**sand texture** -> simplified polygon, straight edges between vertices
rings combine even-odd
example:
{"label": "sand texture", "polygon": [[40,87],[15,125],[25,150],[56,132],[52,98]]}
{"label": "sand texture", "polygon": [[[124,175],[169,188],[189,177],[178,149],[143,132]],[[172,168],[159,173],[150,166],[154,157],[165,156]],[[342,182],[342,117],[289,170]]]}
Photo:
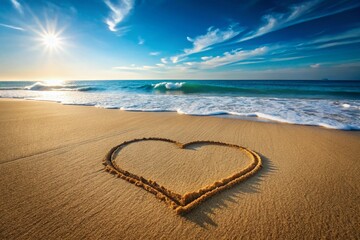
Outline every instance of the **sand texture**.
{"label": "sand texture", "polygon": [[[106,166],[105,170],[153,194],[159,199],[166,203],[179,214],[187,213],[214,195],[232,187],[239,183],[244,181],[251,177],[262,168],[262,163],[261,157],[253,151],[237,145],[220,142],[210,141],[195,141],[187,143],[181,143],[170,139],[158,138],[143,138],[126,141],[111,149],[105,157],[102,163]],[[121,158],[121,166],[115,162],[120,154]],[[230,173],[224,171],[223,168],[230,169]],[[159,181],[168,185],[159,184]]]}
{"label": "sand texture", "polygon": [[[178,115],[171,113],[138,113],[79,106],[65,106],[55,103],[0,99],[0,239],[319,239],[360,239],[360,132],[352,132],[333,130],[316,127],[257,122],[209,117],[197,117]],[[183,196],[235,175],[254,163],[250,154],[231,146],[242,146],[260,156],[262,166],[249,177],[210,197],[185,214],[179,215],[151,193],[105,170],[103,161],[113,148],[112,163],[119,168],[148,180],[154,181],[165,188]],[[157,138],[174,140],[176,144],[164,141],[137,141],[119,149],[113,149],[121,143],[144,138]],[[184,147],[180,145],[195,141],[206,141]],[[210,142],[227,143],[223,145],[210,144]]]}

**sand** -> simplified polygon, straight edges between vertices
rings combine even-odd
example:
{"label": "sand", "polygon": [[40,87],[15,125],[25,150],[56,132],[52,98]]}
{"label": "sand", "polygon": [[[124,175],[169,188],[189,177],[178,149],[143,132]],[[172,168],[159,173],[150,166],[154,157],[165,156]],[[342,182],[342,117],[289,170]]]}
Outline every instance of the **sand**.
{"label": "sand", "polygon": [[[199,117],[178,115],[171,113],[139,113],[80,106],[64,106],[56,103],[0,99],[0,239],[9,239],[177,239],[360,239],[360,132],[341,131],[309,126],[259,122],[211,117]],[[105,171],[102,161],[111,148],[125,141],[145,137],[167,138],[183,143],[202,140],[222,142],[246,147],[258,153],[262,159],[262,168],[248,179],[208,199],[185,215],[179,215],[151,193]],[[220,146],[201,146],[183,150],[164,143],[143,142],[125,149],[116,158],[116,163],[127,169],[155,180],[180,194],[190,191],[232,174],[246,165],[249,160],[242,154]]]}

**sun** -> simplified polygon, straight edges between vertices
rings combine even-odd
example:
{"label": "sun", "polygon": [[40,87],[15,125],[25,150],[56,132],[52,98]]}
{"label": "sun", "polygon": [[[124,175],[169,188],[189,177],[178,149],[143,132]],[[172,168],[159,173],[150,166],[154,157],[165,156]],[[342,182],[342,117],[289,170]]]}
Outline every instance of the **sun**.
{"label": "sun", "polygon": [[42,42],[48,50],[56,50],[61,48],[61,43],[62,45],[61,38],[56,33],[44,32],[46,33],[42,34]]}
{"label": "sun", "polygon": [[56,17],[52,19],[44,18],[46,19],[42,20],[36,17],[37,25],[30,28],[34,34],[34,40],[38,43],[34,47],[42,50],[47,55],[53,55],[53,56],[67,52],[66,49],[69,45],[69,38],[64,34],[66,29],[66,25],[61,26],[63,27],[58,26],[58,22]]}
{"label": "sun", "polygon": [[55,48],[59,46],[59,38],[54,34],[48,33],[50,34],[45,34],[43,38],[43,41],[46,46],[50,48]]}

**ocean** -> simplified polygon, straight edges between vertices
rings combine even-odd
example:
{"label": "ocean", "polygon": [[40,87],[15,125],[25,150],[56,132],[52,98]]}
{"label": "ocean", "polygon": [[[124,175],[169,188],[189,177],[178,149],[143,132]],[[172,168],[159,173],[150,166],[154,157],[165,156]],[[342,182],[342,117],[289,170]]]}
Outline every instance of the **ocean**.
{"label": "ocean", "polygon": [[126,111],[141,111],[174,112],[181,114],[204,116],[215,115],[219,116],[283,122],[292,124],[311,125],[335,129],[350,130],[360,130],[360,81],[338,81],[324,80],[320,81],[252,80],[215,80],[207,81],[171,80],[167,81],[161,80],[146,81],[142,80],[122,80],[110,81],[99,80],[95,81],[68,81],[64,82],[58,81],[35,82],[23,81],[8,81],[0,82],[0,98],[17,98],[58,102],[64,104],[93,106],[103,108],[118,109]]}

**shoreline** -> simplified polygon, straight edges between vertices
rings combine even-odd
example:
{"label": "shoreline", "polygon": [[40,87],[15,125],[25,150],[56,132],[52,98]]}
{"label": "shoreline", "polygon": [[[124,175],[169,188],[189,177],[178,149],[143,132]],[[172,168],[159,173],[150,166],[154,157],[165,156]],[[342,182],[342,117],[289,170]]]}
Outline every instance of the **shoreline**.
{"label": "shoreline", "polygon": [[[356,239],[360,237],[357,227],[360,220],[359,212],[360,172],[360,133],[356,131],[338,131],[317,127],[275,123],[266,123],[234,119],[180,115],[172,113],[155,113],[112,111],[105,109],[56,104],[48,102],[0,99],[0,173],[1,177],[0,192],[0,236],[5,239],[54,238],[77,239],[81,238],[94,239],[104,238],[113,239],[159,239],[163,238],[200,239],[238,238],[251,239],[294,239],[305,238],[312,239],[329,238]],[[180,216],[147,191],[106,172],[102,161],[112,148],[128,141],[146,138],[157,138],[170,139],[183,144],[202,141],[224,143],[228,146],[242,146],[261,156],[262,166],[254,175],[203,201],[186,214]],[[113,160],[125,171],[156,181],[160,185],[179,194],[195,191],[201,186],[220,185],[222,179],[240,172],[251,163],[246,154],[241,154],[233,148],[226,148],[205,143],[192,145],[187,149],[182,149],[173,144],[146,141],[132,144],[121,151]]]}
{"label": "shoreline", "polygon": [[345,129],[341,129],[330,126],[330,127],[321,124],[317,125],[308,124],[294,123],[286,121],[269,119],[270,118],[265,118],[257,116],[246,116],[234,115],[227,113],[223,113],[207,115],[187,114],[180,113],[175,111],[154,111],[148,110],[150,111],[140,110],[129,110],[123,109],[116,107],[107,107],[109,108],[88,104],[69,104],[63,103],[59,101],[46,100],[34,99],[18,98],[14,97],[12,98],[0,97],[0,100],[12,100],[42,102],[46,102],[59,104],[65,106],[70,106],[91,107],[109,110],[117,110],[125,112],[142,113],[153,113],[164,114],[164,113],[168,114],[181,115],[195,117],[205,117],[231,119],[239,120],[244,121],[249,121],[267,123],[282,124],[286,124],[298,126],[315,127],[323,129],[336,130],[345,131],[356,132],[360,131],[360,129],[355,128]]}

